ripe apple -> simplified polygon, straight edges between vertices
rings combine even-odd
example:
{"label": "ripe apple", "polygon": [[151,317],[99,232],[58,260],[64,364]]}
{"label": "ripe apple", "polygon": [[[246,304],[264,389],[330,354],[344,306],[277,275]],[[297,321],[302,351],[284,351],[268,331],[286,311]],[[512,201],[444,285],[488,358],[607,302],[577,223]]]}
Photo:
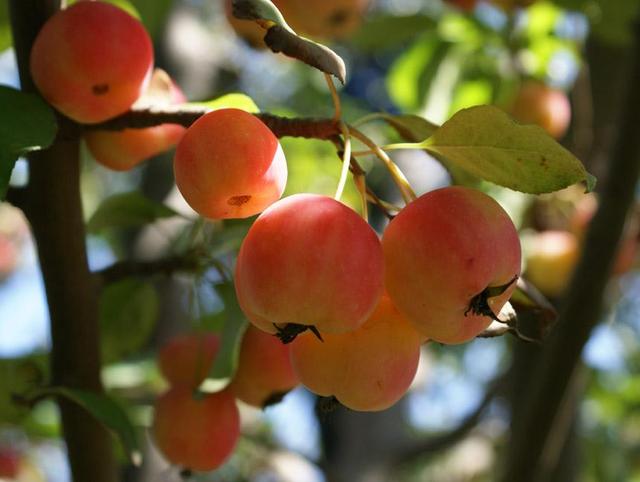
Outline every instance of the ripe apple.
{"label": "ripe apple", "polygon": [[45,24],[37,35],[31,52],[30,67],[33,79],[43,97],[62,113],[78,122],[87,123],[97,123],[124,113],[140,96],[148,84],[153,66],[153,51],[151,39],[140,22],[120,8],[100,1],[81,1],[55,13]]}
{"label": "ripe apple", "polygon": [[383,259],[380,243],[375,232],[356,212],[332,198],[313,194],[297,194],[280,200],[262,213],[253,224],[243,242],[237,259],[235,285],[239,303],[248,319],[260,329],[270,333],[286,332],[289,328],[314,326],[320,333],[341,333],[353,330],[362,324],[373,311],[383,291]]}
{"label": "ripe apple", "polygon": [[284,395],[298,385],[299,381],[292,367],[290,357],[290,345],[284,344],[276,337],[250,325],[245,332],[242,339],[236,371],[230,383],[229,387],[238,399],[254,407],[263,408],[281,400]]}
{"label": "ripe apple", "polygon": [[217,335],[209,333],[189,333],[172,338],[159,350],[158,363],[161,373],[172,386],[184,386],[190,388],[197,388],[207,376],[220,347],[220,340]]}
{"label": "ripe apple", "polygon": [[308,332],[298,336],[292,344],[291,354],[293,366],[301,381],[310,391],[322,396],[335,396],[340,403],[353,410],[366,411],[376,411],[386,409],[398,401],[407,391],[416,373],[420,355],[420,346],[424,338],[398,310],[387,296],[383,294],[375,311],[363,325],[352,332],[341,334],[324,334],[322,342]]}
{"label": "ripe apple", "polygon": [[519,276],[521,251],[517,232],[509,216],[495,200],[478,190],[454,185],[428,192],[406,206],[390,223],[383,235],[382,242],[385,260],[385,283],[389,295],[396,306],[426,337],[442,343],[461,343],[472,339],[488,326],[515,289],[515,279]]}
{"label": "ripe apple", "polygon": [[253,115],[239,109],[228,108],[212,111],[199,118],[186,132],[177,147],[174,159],[174,168],[176,183],[187,203],[202,216],[213,219],[236,218],[245,218],[259,213],[281,197],[286,183],[287,169],[285,157],[277,138],[263,122]]}
{"label": "ripe apple", "polygon": [[[186,129],[180,125],[174,124],[164,124],[158,126],[140,129],[126,129],[118,132],[108,131],[93,131],[85,134],[85,141],[90,152],[97,162],[113,170],[122,171],[131,169],[146,159],[165,151],[176,145],[184,133]],[[163,70],[155,69],[150,83],[144,94],[134,103],[133,108],[159,107],[174,104],[184,103],[186,99],[181,90]]]}
{"label": "ripe apple", "polygon": [[158,398],[155,405],[152,433],[156,444],[168,461],[183,468],[199,471],[210,471],[222,465],[233,451],[239,437],[240,423],[239,414],[235,399],[229,390],[210,394],[194,394],[191,389],[184,387],[173,387]]}
{"label": "ripe apple", "polygon": [[510,110],[511,114],[515,119],[524,124],[537,124],[547,131],[551,136],[557,139],[562,137],[567,131],[571,118],[571,107],[567,95],[562,91],[548,86],[542,83],[534,81],[527,81],[520,87],[512,103]]}

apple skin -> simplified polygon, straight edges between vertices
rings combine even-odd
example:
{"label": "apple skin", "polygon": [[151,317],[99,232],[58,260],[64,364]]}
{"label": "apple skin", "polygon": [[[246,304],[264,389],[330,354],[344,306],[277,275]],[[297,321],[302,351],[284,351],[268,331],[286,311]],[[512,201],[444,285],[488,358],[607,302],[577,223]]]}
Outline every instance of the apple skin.
{"label": "apple skin", "polygon": [[296,194],[283,199],[271,206],[256,219],[241,246],[236,265],[235,285],[239,303],[247,318],[258,328],[272,334],[289,324],[313,326],[322,333],[341,333],[353,330],[362,324],[374,310],[383,290],[383,258],[379,239],[371,227],[354,211],[330,197],[312,194]]}
{"label": "apple skin", "polygon": [[238,440],[240,431],[240,418],[234,395],[228,390],[210,394],[194,395],[191,389],[183,387],[173,387],[158,398],[155,405],[152,433],[157,447],[172,464],[196,471],[211,471],[224,463],[232,453]]}
{"label": "apple skin", "polygon": [[[505,285],[513,281],[520,274],[521,252],[518,234],[509,216],[495,200],[480,191],[460,186],[451,186],[428,192],[406,206],[390,223],[383,235],[382,242],[385,259],[385,283],[387,291],[395,305],[428,338],[446,344],[463,343],[475,337],[491,323],[492,319],[469,311],[471,301],[487,288]],[[498,313],[515,288],[514,282],[502,294],[488,299],[489,306],[494,314]]]}
{"label": "apple skin", "polygon": [[525,275],[529,281],[545,295],[551,298],[560,297],[568,285],[580,254],[580,246],[579,241],[575,235],[566,231],[547,230],[535,234],[531,240],[530,247],[526,256],[526,268]]}
{"label": "apple skin", "polygon": [[291,357],[294,369],[303,384],[311,391],[322,396],[335,396],[341,404],[353,410],[364,411],[377,411],[386,409],[393,405],[407,392],[416,373],[420,355],[420,345],[425,339],[398,310],[387,296],[383,295],[373,314],[361,327],[351,332],[342,334],[325,334],[322,342],[309,332],[299,335],[292,343]]}
{"label": "apple skin", "polygon": [[182,386],[195,389],[205,380],[220,348],[220,340],[217,335],[209,333],[189,333],[172,338],[160,350],[158,356],[158,365],[161,373],[171,386]]}
{"label": "apple skin", "polygon": [[188,204],[202,216],[212,219],[245,218],[259,213],[280,198],[285,187],[287,176],[286,160],[278,139],[262,121],[253,115],[238,109],[229,108],[212,111],[199,118],[187,131],[177,146],[174,158],[174,171],[177,186]]}
{"label": "apple skin", "polygon": [[511,114],[515,119],[524,124],[536,124],[543,128],[553,137],[557,139],[563,137],[569,126],[571,119],[571,106],[568,97],[563,91],[547,86],[542,83],[534,81],[526,81],[519,89],[512,103],[510,110]]}
{"label": "apple skin", "polygon": [[31,53],[30,67],[33,80],[43,97],[58,110],[75,121],[83,123],[97,123],[114,117],[127,111],[145,89],[151,76],[153,64],[153,49],[150,37],[140,22],[123,10],[110,4],[96,1],[81,1],[55,13],[44,25],[36,37]]}
{"label": "apple skin", "polygon": [[[108,168],[117,171],[124,171],[129,170],[149,158],[168,150],[177,144],[187,129],[183,126],[175,124],[163,124],[158,126],[140,129],[125,129],[121,131],[95,131],[87,133],[84,138],[89,150],[96,161]],[[163,70],[155,69],[148,88],[132,107],[158,107],[179,104],[186,102],[186,98],[181,90]]]}
{"label": "apple skin", "polygon": [[259,408],[263,408],[273,402],[277,402],[283,396],[299,384],[299,380],[292,367],[290,357],[290,344],[284,344],[274,336],[249,325],[242,338],[237,369],[230,383],[229,387],[238,399],[249,405]]}

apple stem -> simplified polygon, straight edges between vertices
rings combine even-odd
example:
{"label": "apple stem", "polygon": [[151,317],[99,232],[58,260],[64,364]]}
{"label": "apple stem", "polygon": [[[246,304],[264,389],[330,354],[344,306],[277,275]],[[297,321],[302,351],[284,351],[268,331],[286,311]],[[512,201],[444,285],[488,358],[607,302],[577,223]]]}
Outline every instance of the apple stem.
{"label": "apple stem", "polygon": [[340,129],[344,138],[343,156],[341,174],[334,198],[338,201],[340,201],[345,187],[350,165],[351,155],[351,139],[349,131],[343,121],[339,121]]}

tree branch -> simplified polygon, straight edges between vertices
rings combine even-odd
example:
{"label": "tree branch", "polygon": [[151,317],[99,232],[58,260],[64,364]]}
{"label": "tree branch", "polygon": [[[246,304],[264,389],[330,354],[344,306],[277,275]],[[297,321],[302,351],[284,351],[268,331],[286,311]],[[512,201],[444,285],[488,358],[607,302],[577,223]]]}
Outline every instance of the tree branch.
{"label": "tree branch", "polygon": [[[50,318],[52,344],[50,361],[53,384],[101,393],[102,389],[100,375],[100,355],[97,294],[93,288],[91,274],[88,268],[79,181],[80,171],[78,141],[57,141],[49,149],[29,155],[30,178],[24,209],[31,226],[37,244],[39,261],[44,281]],[[78,406],[62,399],[58,399],[64,435],[73,481],[112,482],[116,480],[117,467],[113,453],[111,436],[103,426]],[[59,0],[10,0],[9,7],[12,31],[22,87],[27,92],[35,91],[29,70],[29,56],[34,39],[47,18],[61,6]]]}
{"label": "tree branch", "polygon": [[485,411],[503,387],[505,379],[504,374],[492,382],[487,389],[483,398],[477,406],[467,417],[462,420],[460,424],[448,432],[421,440],[407,449],[405,449],[395,455],[392,460],[392,464],[395,466],[413,462],[417,459],[431,455],[451,447],[463,439],[481,421]]}
{"label": "tree branch", "polygon": [[588,230],[583,253],[572,280],[557,326],[543,352],[541,362],[536,369],[526,394],[522,417],[512,435],[506,470],[502,479],[505,482],[540,482],[541,457],[555,423],[558,410],[566,396],[568,385],[574,374],[584,346],[600,318],[603,302],[603,295],[623,230],[626,214],[634,199],[634,192],[640,171],[640,89],[636,88],[640,81],[640,23],[636,27],[636,39],[632,75],[618,132],[619,136],[610,157],[611,161],[601,194],[599,207]]}
{"label": "tree branch", "polygon": [[112,283],[133,276],[144,277],[159,274],[167,276],[180,272],[194,272],[200,269],[202,266],[197,257],[185,255],[187,256],[174,256],[156,260],[148,261],[139,261],[125,260],[116,262],[108,267],[93,273],[101,285]]}
{"label": "tree branch", "polygon": [[[78,139],[86,132],[98,130],[116,131],[131,128],[146,128],[168,123],[177,124],[188,127],[211,109],[192,105],[179,105],[174,107],[133,109],[115,118],[96,124],[79,124],[65,117],[60,115],[58,119],[59,127],[59,137],[63,139]],[[322,118],[286,118],[267,113],[259,113],[255,116],[262,120],[274,133],[278,137],[300,137],[327,140],[341,133],[338,124],[334,119]]]}

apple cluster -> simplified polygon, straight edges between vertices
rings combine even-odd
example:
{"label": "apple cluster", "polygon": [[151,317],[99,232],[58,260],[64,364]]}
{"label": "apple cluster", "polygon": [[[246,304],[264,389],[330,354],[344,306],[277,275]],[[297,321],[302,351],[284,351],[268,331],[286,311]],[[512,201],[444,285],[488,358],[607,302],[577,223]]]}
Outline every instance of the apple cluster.
{"label": "apple cluster", "polygon": [[[77,122],[85,124],[97,124],[118,116],[133,108],[156,107],[182,103],[186,100],[181,90],[163,70],[153,69],[154,57],[152,42],[143,25],[126,11],[106,2],[83,0],[55,13],[43,26],[34,42],[30,59],[30,69],[34,83],[44,98],[62,114]],[[146,159],[169,149],[179,141],[185,130],[181,125],[167,124],[143,129],[127,129],[115,132],[88,129],[84,139],[95,160],[111,169],[121,171],[130,169]]]}
{"label": "apple cluster", "polygon": [[[472,340],[495,319],[515,288],[520,271],[520,241],[511,219],[495,200],[476,189],[454,186],[433,190],[408,203],[387,226],[381,238],[361,215],[332,197],[303,193],[281,199],[287,179],[287,162],[277,137],[259,118],[240,109],[218,109],[203,115],[186,130],[178,126],[161,126],[144,130],[90,133],[85,140],[97,159],[115,169],[128,169],[146,157],[177,143],[174,161],[175,183],[190,206],[205,219],[247,218],[258,214],[242,243],[235,267],[235,288],[240,307],[251,324],[243,339],[237,371],[227,388],[211,394],[197,390],[209,373],[221,341],[213,334],[190,335],[172,340],[160,353],[159,366],[170,387],[156,402],[152,433],[159,448],[171,463],[200,471],[213,470],[231,454],[239,435],[239,416],[235,399],[263,408],[299,383],[319,395],[332,397],[353,410],[371,411],[389,408],[407,392],[416,372],[422,344],[427,340],[454,345]],[[137,20],[117,7],[97,1],[80,1],[52,16],[34,43],[31,59],[32,77],[43,96],[64,115],[84,124],[98,123],[123,113],[135,105],[184,102],[183,95],[167,75],[153,70],[153,52],[149,36]],[[307,2],[322,10],[335,2]]]}
{"label": "apple cluster", "polygon": [[173,338],[160,349],[158,361],[160,371],[171,387],[156,400],[152,432],[157,446],[171,463],[194,470],[210,471],[222,464],[233,452],[240,433],[240,419],[236,399],[255,407],[261,408],[280,401],[282,397],[299,383],[290,360],[290,346],[282,344],[279,340],[251,326],[244,333],[241,344],[237,368],[231,381],[223,390],[212,393],[198,393],[197,389],[209,374],[220,347],[220,341],[217,335],[209,333],[190,333]]}

